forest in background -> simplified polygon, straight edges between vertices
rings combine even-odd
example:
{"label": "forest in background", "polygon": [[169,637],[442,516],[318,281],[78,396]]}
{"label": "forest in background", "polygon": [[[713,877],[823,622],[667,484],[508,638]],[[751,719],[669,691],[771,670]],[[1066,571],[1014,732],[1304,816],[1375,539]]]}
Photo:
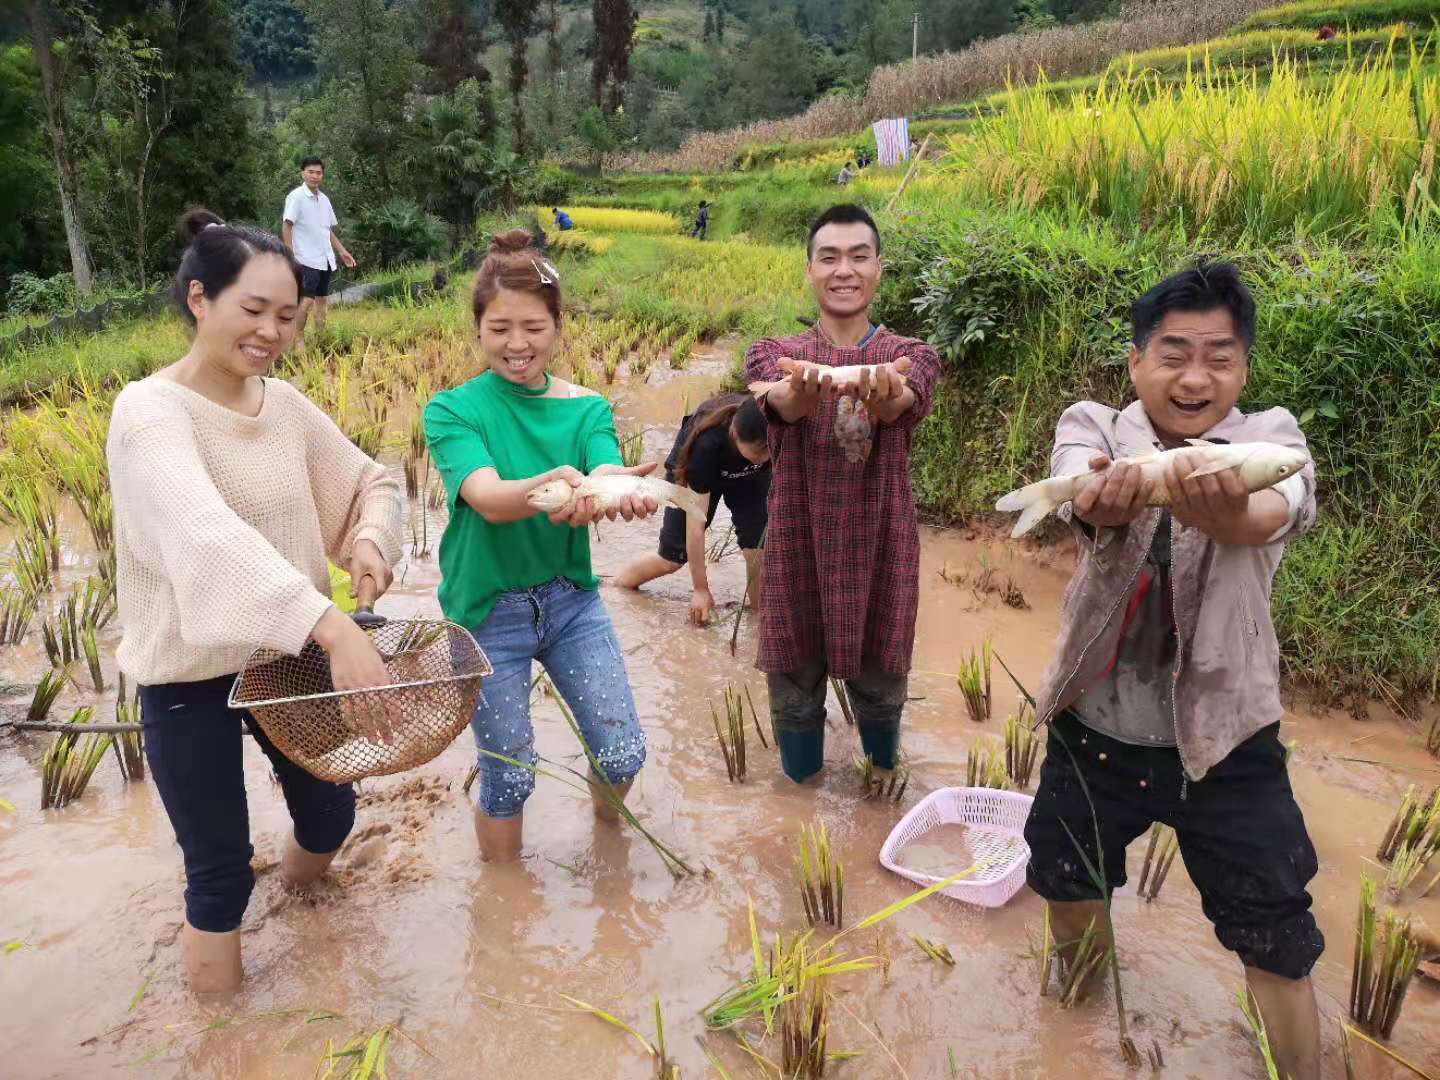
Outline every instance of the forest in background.
{"label": "forest in background", "polygon": [[174,221],[193,203],[278,230],[280,208],[304,155],[322,155],[346,241],[369,269],[432,257],[464,240],[484,211],[563,199],[609,155],[674,150],[691,134],[796,114],[827,95],[859,96],[875,68],[919,53],[932,55],[1017,29],[1035,29],[1112,14],[1116,0],[622,0],[27,0],[0,19],[0,286],[5,313],[17,318],[70,310],[80,298],[150,289],[175,263]]}

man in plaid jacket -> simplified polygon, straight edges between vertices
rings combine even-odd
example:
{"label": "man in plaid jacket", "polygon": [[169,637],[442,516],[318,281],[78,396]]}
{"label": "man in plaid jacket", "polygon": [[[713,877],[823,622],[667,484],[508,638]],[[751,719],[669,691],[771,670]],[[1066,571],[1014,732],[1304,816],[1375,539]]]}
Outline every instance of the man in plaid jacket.
{"label": "man in plaid jacket", "polygon": [[[918,607],[919,542],[917,516],[908,473],[913,431],[931,408],[940,359],[929,345],[873,326],[868,313],[882,270],[879,233],[870,214],[856,205],[838,205],[824,212],[810,228],[806,271],[819,305],[819,320],[804,334],[758,341],[747,350],[745,369],[749,381],[772,384],[758,391],[768,417],[773,473],[761,579],[759,669],[767,673],[772,723],[786,774],[798,782],[817,773],[822,766],[827,676],[844,680],[864,749],[878,768],[893,768],[897,762],[900,719],[906,696]],[[857,386],[837,388],[826,368],[874,364]],[[908,359],[903,375],[894,365]]]}

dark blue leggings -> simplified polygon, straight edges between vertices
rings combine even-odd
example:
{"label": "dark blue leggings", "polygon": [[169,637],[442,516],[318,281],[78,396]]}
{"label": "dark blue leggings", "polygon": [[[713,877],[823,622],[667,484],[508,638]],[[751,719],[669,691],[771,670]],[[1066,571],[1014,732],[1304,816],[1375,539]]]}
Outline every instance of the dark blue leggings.
{"label": "dark blue leggings", "polygon": [[140,687],[144,748],[151,772],[183,853],[186,876],[186,919],[196,930],[228,933],[239,927],[254,884],[247,801],[242,763],[242,725],[248,728],[271,763],[282,788],[299,846],[310,853],[337,851],[354,825],[354,787],[320,781],[284,756],[265,735],[248,711],[229,709],[227,699],[234,676],[223,676],[203,681]]}

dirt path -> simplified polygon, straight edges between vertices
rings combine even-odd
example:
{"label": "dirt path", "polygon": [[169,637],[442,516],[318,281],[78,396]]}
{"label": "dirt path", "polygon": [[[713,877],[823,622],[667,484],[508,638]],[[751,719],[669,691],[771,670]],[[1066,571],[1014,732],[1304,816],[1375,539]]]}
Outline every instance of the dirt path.
{"label": "dirt path", "polygon": [[[925,529],[919,643],[903,742],[914,772],[903,806],[860,800],[851,760],[859,741],[836,715],[819,786],[798,788],[782,778],[774,754],[752,744],[749,782],[728,784],[708,715],[727,683],[747,683],[764,713],[750,624],[732,660],[728,618],[703,631],[685,625],[688,584],[680,575],[635,595],[605,586],[649,737],[650,759],[632,801],[648,825],[709,874],[675,883],[640,837],[595,825],[575,792],[542,780],[527,813],[528,856],[518,868],[484,868],[478,861],[460,783],[473,756],[464,737],[424,770],[364,784],[357,827],[330,880],[303,897],[285,890],[274,871],[287,816],[257,750],[246,750],[259,883],[245,922],[247,987],[231,1002],[197,1002],[182,988],[177,947],[182,885],[178,853],[153,788],[123,783],[108,760],[84,799],[61,812],[36,811],[44,737],[0,734],[0,794],[17,808],[0,816],[0,940],[24,943],[0,956],[0,1044],[10,1046],[8,1077],[94,1076],[121,1067],[143,1077],[311,1078],[328,1041],[393,1022],[425,1048],[394,1040],[391,1076],[645,1078],[653,1072],[632,1039],[561,1002],[562,991],[616,1013],[651,1034],[651,994],[660,995],[671,1053],[688,1077],[714,1075],[699,1044],[699,1009],[749,970],[747,895],[765,939],[803,924],[792,868],[795,833],[816,816],[827,823],[847,868],[847,910],[855,919],[912,891],[875,861],[881,843],[905,810],[930,790],[962,782],[967,747],[980,735],[997,736],[1016,697],[997,667],[995,718],[982,728],[967,720],[953,678],[959,655],[989,636],[1020,678],[1033,686],[1047,660],[1071,556],[972,534]],[[1108,993],[1068,1013],[1038,998],[1029,938],[1038,934],[1040,902],[1025,889],[1004,909],[986,911],[939,898],[911,910],[856,947],[889,952],[890,970],[844,977],[830,1044],[865,1056],[832,1069],[837,1078],[900,1076],[863,1021],[913,1079],[947,1077],[950,1050],[963,1078],[1121,1076]],[[1405,783],[1440,784],[1440,769],[1400,724],[1377,714],[1366,724],[1339,713],[1291,712],[1282,735],[1298,741],[1291,774],[1323,862],[1312,891],[1329,947],[1316,972],[1327,1023],[1327,1076],[1341,1076],[1334,1028],[1347,991],[1357,884]],[[1114,904],[1136,1039],[1159,1044],[1172,1077],[1263,1076],[1234,1000],[1241,969],[1217,944],[1180,864],[1153,905],[1133,895],[1144,841],[1131,848],[1132,881]],[[685,395],[693,406],[719,382],[728,360],[721,356],[618,398],[621,425],[648,427],[646,457],[666,451]],[[1440,992],[1420,982],[1412,987],[1394,1046],[1421,1064],[1440,1070]],[[411,557],[400,585],[381,605],[388,613],[437,612],[435,559]],[[656,543],[655,523],[604,525],[595,561],[605,576]],[[579,753],[549,702],[536,710],[541,754],[574,763]],[[0,650],[0,683],[32,683],[45,661],[31,648]],[[724,617],[741,595],[744,567],[733,552],[711,570]],[[928,962],[908,940],[912,931],[947,944],[959,962],[953,970]],[[736,1077],[747,1072],[725,1036],[705,1040]],[[87,552],[67,552],[66,585],[87,569]],[[1440,927],[1440,900],[1410,906]],[[1364,1077],[1393,1075],[1363,1060]]]}

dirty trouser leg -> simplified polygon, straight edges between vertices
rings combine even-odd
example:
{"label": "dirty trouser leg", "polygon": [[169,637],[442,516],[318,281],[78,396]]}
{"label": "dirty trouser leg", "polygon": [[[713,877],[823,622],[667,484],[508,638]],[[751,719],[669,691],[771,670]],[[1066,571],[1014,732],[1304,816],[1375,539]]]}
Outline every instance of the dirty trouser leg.
{"label": "dirty trouser leg", "polygon": [[886,673],[872,662],[867,662],[858,676],[845,682],[863,749],[877,768],[893,769],[897,765],[901,714],[907,696],[908,676]]}
{"label": "dirty trouser leg", "polygon": [[810,662],[793,672],[767,674],[772,729],[780,752],[782,769],[793,781],[800,782],[817,773],[823,765],[826,683],[825,662],[821,659]]}

